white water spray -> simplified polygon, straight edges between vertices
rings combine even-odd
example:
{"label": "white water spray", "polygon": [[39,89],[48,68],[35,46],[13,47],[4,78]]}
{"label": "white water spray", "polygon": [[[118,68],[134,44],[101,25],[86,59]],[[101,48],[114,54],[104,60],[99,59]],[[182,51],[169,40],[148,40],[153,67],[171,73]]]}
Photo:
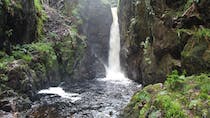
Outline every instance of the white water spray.
{"label": "white water spray", "polygon": [[51,87],[48,89],[42,90],[37,93],[40,94],[52,94],[57,95],[63,98],[66,98],[71,100],[71,102],[74,102],[81,99],[80,95],[76,93],[69,93],[65,92],[62,88],[58,87]]}
{"label": "white water spray", "polygon": [[109,62],[108,62],[109,64],[107,70],[106,68],[107,73],[106,71],[106,77],[105,79],[111,80],[118,81],[122,83],[126,83],[130,82],[129,79],[128,79],[123,75],[125,74],[121,71],[120,60],[120,35],[118,19],[117,8],[113,8],[111,9],[112,11],[113,21],[110,32],[110,43],[109,58]]}

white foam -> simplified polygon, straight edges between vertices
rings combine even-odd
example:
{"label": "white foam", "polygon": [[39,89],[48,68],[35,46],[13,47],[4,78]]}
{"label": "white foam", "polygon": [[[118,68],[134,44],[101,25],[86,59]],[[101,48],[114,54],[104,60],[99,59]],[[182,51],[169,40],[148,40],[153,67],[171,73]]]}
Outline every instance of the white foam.
{"label": "white foam", "polygon": [[39,91],[38,94],[52,94],[60,96],[60,97],[69,99],[73,102],[74,102],[81,99],[80,95],[76,93],[68,93],[64,91],[61,87],[50,87],[50,88],[42,90]]}
{"label": "white foam", "polygon": [[128,85],[132,81],[128,79],[121,70],[120,61],[120,33],[118,19],[117,9],[116,7],[111,9],[112,10],[113,22],[110,31],[110,43],[109,58],[108,67],[106,67],[106,78],[101,78],[97,80],[102,81],[108,81],[112,83],[123,84]]}

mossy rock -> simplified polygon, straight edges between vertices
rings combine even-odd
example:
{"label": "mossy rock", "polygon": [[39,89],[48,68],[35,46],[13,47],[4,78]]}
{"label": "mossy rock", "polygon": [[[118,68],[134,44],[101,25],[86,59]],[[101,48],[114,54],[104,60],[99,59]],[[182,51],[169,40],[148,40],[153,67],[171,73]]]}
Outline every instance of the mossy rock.
{"label": "mossy rock", "polygon": [[[155,118],[161,117],[166,118],[181,118],[202,117],[210,117],[210,112],[209,108],[210,100],[210,89],[209,85],[210,81],[210,75],[208,74],[201,74],[197,76],[194,76],[186,77],[183,75],[178,75],[178,72],[173,72],[168,78],[168,79],[164,85],[162,84],[149,85],[135,94],[128,105],[124,110],[124,111],[122,115],[123,118]],[[181,83],[182,88],[176,87],[172,89],[170,88],[175,85],[180,86],[175,84],[177,82]]]}

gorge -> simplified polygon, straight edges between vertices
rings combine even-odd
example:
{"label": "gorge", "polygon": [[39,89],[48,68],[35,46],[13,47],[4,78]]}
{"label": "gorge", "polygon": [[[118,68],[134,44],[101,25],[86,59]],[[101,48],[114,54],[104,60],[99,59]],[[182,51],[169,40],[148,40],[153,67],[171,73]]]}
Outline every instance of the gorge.
{"label": "gorge", "polygon": [[0,117],[5,118],[206,118],[210,117],[210,38],[210,0],[0,0],[0,112]]}
{"label": "gorge", "polygon": [[[36,112],[40,110],[37,110],[43,107],[46,107],[46,104],[41,103],[46,101],[49,107],[49,108],[42,110],[46,110],[54,107],[57,109],[60,107],[60,101],[66,101],[64,111],[58,111],[60,110],[55,111],[54,115],[51,117],[56,117],[55,114],[60,117],[67,117],[69,116],[77,118],[83,117],[92,118],[90,117],[97,118],[103,118],[110,117],[115,118],[119,117],[120,113],[130,99],[134,92],[141,88],[140,84],[138,84],[126,78],[121,70],[120,61],[120,36],[117,11],[117,8],[111,8],[113,18],[113,22],[110,30],[109,57],[108,66],[106,66],[106,78],[97,78],[90,81],[78,82],[71,82],[72,85],[65,86],[67,93],[60,87],[52,87],[48,89],[39,91],[39,94],[48,94],[53,96],[49,96],[41,98],[40,106],[34,108]],[[73,91],[77,93],[68,93]],[[69,107],[68,104],[72,104]],[[76,108],[73,111],[72,108]],[[54,114],[51,111],[50,114]],[[56,105],[52,106],[49,105]],[[42,113],[37,113],[40,114]],[[43,117],[45,116],[40,116]]]}

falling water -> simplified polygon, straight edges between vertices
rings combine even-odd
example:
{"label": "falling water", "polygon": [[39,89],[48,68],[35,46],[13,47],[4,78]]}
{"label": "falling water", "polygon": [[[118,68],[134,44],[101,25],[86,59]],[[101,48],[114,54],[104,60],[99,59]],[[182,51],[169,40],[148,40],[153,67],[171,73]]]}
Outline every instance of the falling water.
{"label": "falling water", "polygon": [[106,79],[116,80],[117,82],[117,80],[121,81],[124,80],[128,81],[127,77],[126,79],[125,77],[122,71],[121,72],[120,61],[120,36],[119,27],[118,18],[117,9],[116,7],[111,9],[112,11],[113,21],[110,32],[110,42],[109,59],[109,64],[107,70]]}
{"label": "falling water", "polygon": [[120,72],[121,71],[120,68],[120,60],[119,56],[120,50],[120,37],[119,28],[118,19],[117,12],[117,8],[112,8],[113,23],[112,24],[110,32],[110,44],[109,59],[109,69],[116,72]]}

